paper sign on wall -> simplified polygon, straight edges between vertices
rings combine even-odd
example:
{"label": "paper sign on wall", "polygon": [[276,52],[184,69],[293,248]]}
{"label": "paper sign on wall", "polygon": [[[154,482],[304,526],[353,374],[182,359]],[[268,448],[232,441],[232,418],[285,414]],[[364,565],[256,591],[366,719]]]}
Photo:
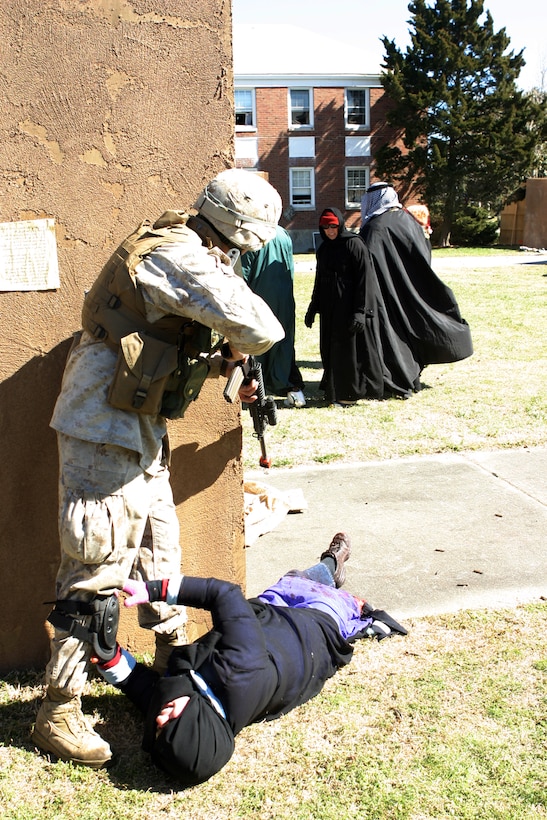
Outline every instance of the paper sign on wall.
{"label": "paper sign on wall", "polygon": [[58,288],[60,284],[56,241],[54,223],[54,219],[38,219],[13,222],[0,223],[0,291],[23,291],[46,290]]}

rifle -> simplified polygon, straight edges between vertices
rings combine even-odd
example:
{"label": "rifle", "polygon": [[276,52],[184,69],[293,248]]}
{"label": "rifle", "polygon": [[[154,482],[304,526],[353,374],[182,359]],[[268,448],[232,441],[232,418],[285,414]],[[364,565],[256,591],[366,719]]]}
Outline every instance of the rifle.
{"label": "rifle", "polygon": [[228,402],[233,403],[242,384],[247,384],[254,379],[259,383],[256,391],[257,399],[252,403],[247,404],[253,423],[255,437],[259,440],[261,448],[260,466],[266,468],[271,467],[271,460],[267,455],[264,434],[267,425],[275,426],[277,422],[277,408],[273,396],[265,396],[265,391],[261,365],[254,356],[250,356],[246,362],[242,361],[237,362],[228,381],[224,390],[224,397]]}

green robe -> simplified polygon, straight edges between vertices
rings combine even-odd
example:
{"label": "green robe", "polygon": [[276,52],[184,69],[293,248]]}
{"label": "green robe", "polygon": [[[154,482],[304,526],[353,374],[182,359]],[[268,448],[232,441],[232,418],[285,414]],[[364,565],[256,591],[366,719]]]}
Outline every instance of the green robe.
{"label": "green robe", "polygon": [[250,288],[266,302],[282,326],[285,332],[285,338],[273,346],[269,351],[256,357],[261,364],[266,392],[283,395],[290,389],[301,389],[303,385],[302,379],[294,360],[295,318],[295,304],[293,288],[294,276],[294,265],[292,241],[286,230],[278,226],[276,236],[260,250],[247,252],[241,258],[241,265],[244,278]]}

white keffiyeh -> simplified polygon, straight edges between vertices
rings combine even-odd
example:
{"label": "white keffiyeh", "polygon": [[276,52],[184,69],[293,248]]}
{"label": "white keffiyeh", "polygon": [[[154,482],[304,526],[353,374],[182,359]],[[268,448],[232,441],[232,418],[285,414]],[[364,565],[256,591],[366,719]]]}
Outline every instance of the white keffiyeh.
{"label": "white keffiyeh", "polygon": [[362,220],[361,225],[364,226],[370,219],[383,213],[393,208],[402,208],[396,192],[394,188],[385,183],[376,183],[368,188],[361,201],[361,216]]}

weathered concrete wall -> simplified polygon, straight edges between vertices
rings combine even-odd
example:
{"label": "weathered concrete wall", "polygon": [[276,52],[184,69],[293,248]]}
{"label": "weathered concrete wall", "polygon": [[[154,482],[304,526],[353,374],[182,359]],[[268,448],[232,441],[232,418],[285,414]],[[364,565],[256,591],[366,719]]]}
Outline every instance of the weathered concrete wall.
{"label": "weathered concrete wall", "polygon": [[[3,445],[0,484],[0,560],[3,592],[0,598],[0,670],[41,665],[48,659],[48,642],[44,621],[54,594],[54,580],[58,562],[57,513],[57,459],[55,435],[48,427],[72,333],[79,328],[82,297],[113,249],[145,217],[155,218],[167,208],[188,208],[205,182],[222,169],[233,165],[232,64],[230,5],[223,0],[202,0],[198,5],[174,0],[14,0],[0,5],[0,223],[47,217],[55,220],[61,283],[56,291],[0,292],[2,331],[0,343],[0,439]],[[238,412],[222,400],[220,383],[210,383],[182,422],[171,424],[174,492],[182,525],[183,570],[217,574],[244,582],[241,445]],[[137,649],[146,648],[140,631],[134,631],[134,613],[123,621],[121,636]],[[199,632],[204,628],[202,616],[197,617]]]}

